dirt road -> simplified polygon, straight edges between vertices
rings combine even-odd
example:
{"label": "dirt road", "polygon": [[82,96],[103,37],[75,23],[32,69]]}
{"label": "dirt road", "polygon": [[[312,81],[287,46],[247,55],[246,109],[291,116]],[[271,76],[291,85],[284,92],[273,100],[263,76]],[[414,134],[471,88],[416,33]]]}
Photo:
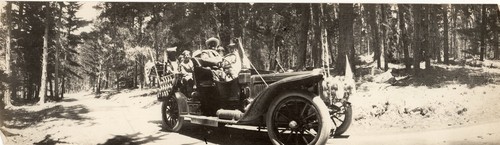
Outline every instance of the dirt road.
{"label": "dirt road", "polygon": [[[39,106],[26,106],[22,108],[13,108],[17,111],[10,113],[17,118],[6,122],[6,128],[1,129],[7,137],[7,144],[72,144],[87,145],[103,144],[107,145],[124,144],[146,144],[171,145],[182,144],[186,145],[219,144],[236,144],[240,145],[251,144],[270,144],[265,130],[259,132],[255,127],[233,125],[225,128],[206,127],[187,123],[179,134],[161,131],[160,105],[153,96],[144,95],[147,91],[134,90],[129,92],[109,93],[98,98],[88,93],[72,94],[59,103],[50,103]],[[500,120],[490,123],[433,130],[428,130],[416,132],[387,132],[381,131],[372,134],[368,133],[348,132],[346,136],[330,139],[327,144],[337,145],[354,144],[456,144],[500,144]]]}

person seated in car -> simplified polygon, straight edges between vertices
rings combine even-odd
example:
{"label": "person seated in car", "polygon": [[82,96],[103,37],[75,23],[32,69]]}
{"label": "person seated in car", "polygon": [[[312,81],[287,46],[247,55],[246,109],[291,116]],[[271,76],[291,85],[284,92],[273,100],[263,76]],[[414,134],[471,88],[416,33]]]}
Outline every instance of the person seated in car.
{"label": "person seated in car", "polygon": [[180,56],[179,61],[179,72],[184,75],[183,79],[188,80],[192,80],[193,67],[194,67],[193,63],[190,58],[191,58],[190,52],[189,50],[185,50]]}
{"label": "person seated in car", "polygon": [[219,63],[218,62],[219,69],[213,71],[214,76],[214,80],[219,81],[225,81],[227,82],[232,80],[238,77],[239,72],[240,72],[242,67],[241,63],[241,59],[237,49],[237,45],[233,43],[232,43],[227,46],[227,49],[228,47],[227,53]]}
{"label": "person seated in car", "polygon": [[200,59],[203,67],[209,66],[212,72],[213,76],[213,80],[218,81],[229,81],[235,78],[237,78],[238,74],[241,69],[241,61],[239,53],[238,55],[237,44],[231,43],[228,47],[227,53],[223,58],[217,50],[223,52],[224,48],[220,46],[220,40],[216,38],[212,37],[206,41],[207,49],[194,51],[192,55]]}
{"label": "person seated in car", "polygon": [[198,50],[194,52],[193,51],[193,56],[199,58],[203,62],[201,62],[204,67],[210,67],[218,65],[216,64],[222,61],[222,55],[217,51],[219,50],[223,50],[225,49],[220,46],[220,40],[214,37],[207,39],[206,42],[205,42],[207,46],[206,49]]}
{"label": "person seated in car", "polygon": [[179,72],[183,75],[181,83],[184,84],[187,94],[186,92],[187,97],[191,97],[191,92],[193,92],[194,81],[193,78],[194,65],[192,61],[191,60],[191,52],[187,50],[186,50],[182,52],[182,53],[179,57]]}

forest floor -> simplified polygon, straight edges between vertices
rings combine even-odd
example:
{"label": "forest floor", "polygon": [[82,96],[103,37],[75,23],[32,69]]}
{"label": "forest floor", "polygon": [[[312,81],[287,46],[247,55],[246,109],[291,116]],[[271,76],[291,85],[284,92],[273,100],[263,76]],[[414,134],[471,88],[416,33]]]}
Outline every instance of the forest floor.
{"label": "forest floor", "polygon": [[[354,119],[345,136],[331,139],[326,144],[500,144],[500,110],[500,69],[496,68],[460,66],[455,65],[449,66],[436,64],[430,71],[422,71],[420,75],[414,76],[403,70],[401,65],[391,65],[392,70],[387,72],[378,71],[373,75],[363,75],[357,82],[357,92],[350,99],[353,105]],[[5,115],[4,127],[0,129],[6,137],[6,144],[34,144],[39,145],[52,144],[102,144],[106,145],[119,144],[264,144],[270,144],[266,131],[259,131],[254,127],[232,125],[226,128],[217,128],[186,124],[180,134],[161,131],[160,104],[153,93],[154,89],[135,90],[105,90],[103,94],[98,97],[88,92],[68,94],[62,102],[52,102],[41,105],[21,106],[9,108]],[[358,72],[363,72],[364,68],[360,68]]]}

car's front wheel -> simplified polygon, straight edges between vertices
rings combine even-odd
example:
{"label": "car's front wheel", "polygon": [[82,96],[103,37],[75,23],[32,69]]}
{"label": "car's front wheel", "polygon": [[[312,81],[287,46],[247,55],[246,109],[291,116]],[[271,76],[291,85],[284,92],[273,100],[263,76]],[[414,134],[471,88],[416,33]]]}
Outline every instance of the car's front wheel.
{"label": "car's front wheel", "polygon": [[328,109],[322,100],[318,97],[311,98],[306,96],[282,96],[276,99],[270,106],[266,118],[266,125],[268,130],[268,134],[273,144],[306,144],[310,145],[317,144],[325,144],[329,137],[332,126],[329,116]]}
{"label": "car's front wheel", "polygon": [[333,135],[335,136],[339,136],[346,132],[350,125],[352,121],[352,109],[351,105],[347,104],[340,107],[340,110],[336,112],[332,112],[331,114],[331,118],[333,122],[336,127],[335,131]]}
{"label": "car's front wheel", "polygon": [[183,124],[184,120],[184,118],[180,116],[177,101],[173,96],[169,96],[163,101],[162,106],[162,111],[163,128],[167,130],[167,131],[178,132],[181,128]]}

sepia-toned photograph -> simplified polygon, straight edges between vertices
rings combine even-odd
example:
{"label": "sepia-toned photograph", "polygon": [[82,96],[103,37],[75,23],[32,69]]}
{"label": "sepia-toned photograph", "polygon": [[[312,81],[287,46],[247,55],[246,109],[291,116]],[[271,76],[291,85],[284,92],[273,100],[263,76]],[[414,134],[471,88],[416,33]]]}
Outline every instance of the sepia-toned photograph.
{"label": "sepia-toned photograph", "polygon": [[230,145],[493,145],[500,144],[500,50],[499,46],[500,18],[500,3],[402,3],[316,2],[310,1],[288,2],[191,2],[71,1],[0,1],[0,145]]}

